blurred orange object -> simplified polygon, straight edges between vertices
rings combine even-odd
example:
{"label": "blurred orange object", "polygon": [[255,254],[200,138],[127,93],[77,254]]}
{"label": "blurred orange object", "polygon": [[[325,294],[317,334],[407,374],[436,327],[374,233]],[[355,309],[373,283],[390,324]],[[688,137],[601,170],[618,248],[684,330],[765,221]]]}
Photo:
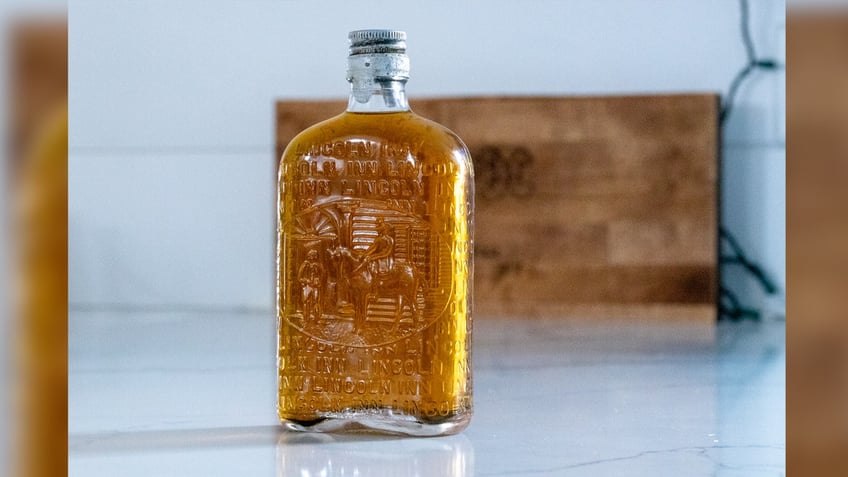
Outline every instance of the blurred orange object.
{"label": "blurred orange object", "polygon": [[12,32],[11,92],[10,171],[12,230],[13,289],[16,314],[11,327],[14,338],[11,342],[13,413],[15,419],[11,452],[12,475],[27,477],[67,475],[67,164],[68,144],[67,79],[67,21],[63,19],[32,19],[13,25]]}
{"label": "blurred orange object", "polygon": [[68,125],[66,107],[54,114],[37,140],[34,151],[21,165],[15,212],[17,229],[16,247],[19,272],[17,288],[19,312],[16,326],[18,340],[14,356],[18,394],[15,408],[18,419],[18,448],[14,450],[19,476],[66,475],[67,402],[67,141]]}

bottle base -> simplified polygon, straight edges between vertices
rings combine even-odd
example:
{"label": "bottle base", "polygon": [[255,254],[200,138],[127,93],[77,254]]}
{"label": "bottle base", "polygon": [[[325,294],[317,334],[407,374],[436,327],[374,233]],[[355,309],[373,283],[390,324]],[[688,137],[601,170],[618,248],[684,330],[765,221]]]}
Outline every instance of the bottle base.
{"label": "bottle base", "polygon": [[281,418],[281,422],[284,428],[290,431],[302,432],[383,434],[404,436],[431,437],[451,435],[459,433],[469,425],[471,418],[471,413],[458,414],[432,421],[424,421],[417,417],[393,414],[335,413],[327,413],[318,418],[311,420],[304,420]]}

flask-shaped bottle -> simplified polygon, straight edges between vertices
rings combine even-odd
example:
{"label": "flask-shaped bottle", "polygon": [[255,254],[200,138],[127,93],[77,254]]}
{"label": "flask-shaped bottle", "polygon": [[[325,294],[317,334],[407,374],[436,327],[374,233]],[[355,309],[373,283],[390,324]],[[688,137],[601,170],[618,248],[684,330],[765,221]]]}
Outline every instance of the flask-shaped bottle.
{"label": "flask-shaped bottle", "polygon": [[468,149],[453,132],[410,111],[404,87],[410,75],[405,32],[388,30],[351,31],[347,78],[352,88],[346,112],[302,131],[288,145],[280,161],[278,196],[278,415],[286,427],[295,430],[336,431],[368,431],[427,436],[457,433],[468,424],[472,411],[471,337],[473,258],[473,173]]}

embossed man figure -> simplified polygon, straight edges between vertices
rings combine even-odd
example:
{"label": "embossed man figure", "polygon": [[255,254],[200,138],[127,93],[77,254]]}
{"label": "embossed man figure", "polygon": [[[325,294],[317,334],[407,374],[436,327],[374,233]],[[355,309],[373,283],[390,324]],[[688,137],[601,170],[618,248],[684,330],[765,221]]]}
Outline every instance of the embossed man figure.
{"label": "embossed man figure", "polygon": [[306,259],[299,269],[298,278],[302,286],[303,315],[304,319],[313,316],[320,319],[322,314],[321,299],[321,294],[326,274],[324,267],[318,259],[319,257],[317,250],[310,250],[307,254]]}
{"label": "embossed man figure", "polygon": [[368,264],[372,273],[383,275],[391,271],[393,265],[394,245],[394,240],[392,227],[384,222],[383,218],[378,218],[376,226],[378,236],[363,254],[363,264]]}

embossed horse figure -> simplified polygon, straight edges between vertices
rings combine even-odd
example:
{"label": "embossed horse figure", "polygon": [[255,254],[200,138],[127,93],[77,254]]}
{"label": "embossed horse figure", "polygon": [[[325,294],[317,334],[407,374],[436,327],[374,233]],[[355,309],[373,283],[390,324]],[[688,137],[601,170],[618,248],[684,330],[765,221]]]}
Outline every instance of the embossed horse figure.
{"label": "embossed horse figure", "polygon": [[367,308],[370,299],[376,296],[386,295],[388,291],[397,301],[397,308],[395,313],[393,330],[397,329],[405,307],[409,307],[416,320],[421,320],[420,312],[417,301],[418,290],[423,284],[423,279],[417,271],[414,266],[403,260],[393,260],[388,270],[380,271],[377,262],[355,254],[348,248],[340,246],[330,251],[331,256],[335,258],[342,258],[350,262],[351,266],[348,275],[340,278],[347,281],[354,307],[354,329],[361,330],[366,318]]}

